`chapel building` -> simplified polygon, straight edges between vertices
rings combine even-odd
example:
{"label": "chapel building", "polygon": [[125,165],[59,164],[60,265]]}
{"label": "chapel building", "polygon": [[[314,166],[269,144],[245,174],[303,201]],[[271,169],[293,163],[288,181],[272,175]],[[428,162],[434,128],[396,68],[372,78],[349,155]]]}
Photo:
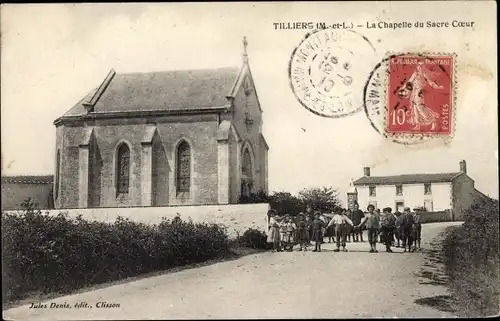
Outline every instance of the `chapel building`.
{"label": "chapel building", "polygon": [[83,208],[219,204],[236,204],[241,196],[261,191],[268,192],[268,146],[262,132],[262,111],[248,62],[246,38],[244,40],[243,62],[241,68],[227,68],[137,73],[117,73],[112,69],[100,86],[91,92],[61,117],[55,120],[56,138],[55,172],[53,185],[54,204],[56,208]]}

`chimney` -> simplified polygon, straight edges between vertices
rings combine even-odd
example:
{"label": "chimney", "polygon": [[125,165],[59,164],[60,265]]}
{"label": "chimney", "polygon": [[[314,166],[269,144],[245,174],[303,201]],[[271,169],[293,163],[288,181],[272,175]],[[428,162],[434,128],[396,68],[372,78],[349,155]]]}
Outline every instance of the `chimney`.
{"label": "chimney", "polygon": [[370,175],[370,167],[364,167],[364,176],[365,176],[369,177]]}
{"label": "chimney", "polygon": [[462,173],[467,174],[466,162],[467,161],[463,160],[461,161],[460,162],[460,170]]}

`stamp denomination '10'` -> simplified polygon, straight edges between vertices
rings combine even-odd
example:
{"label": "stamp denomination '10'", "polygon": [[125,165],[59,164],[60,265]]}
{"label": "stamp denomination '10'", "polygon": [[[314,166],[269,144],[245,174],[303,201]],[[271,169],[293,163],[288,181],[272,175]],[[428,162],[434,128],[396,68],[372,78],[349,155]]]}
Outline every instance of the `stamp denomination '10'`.
{"label": "stamp denomination '10'", "polygon": [[290,61],[289,70],[290,84],[295,96],[304,107],[315,114],[325,117],[342,117],[353,114],[361,110],[363,106],[361,96],[366,78],[374,64],[369,57],[375,58],[374,54],[369,56],[376,51],[366,38],[351,30],[320,30],[306,36],[299,46],[294,50]]}

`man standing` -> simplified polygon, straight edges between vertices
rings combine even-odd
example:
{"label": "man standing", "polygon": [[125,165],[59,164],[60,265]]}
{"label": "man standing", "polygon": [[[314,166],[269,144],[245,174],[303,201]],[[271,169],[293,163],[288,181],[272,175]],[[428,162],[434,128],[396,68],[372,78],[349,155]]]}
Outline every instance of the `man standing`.
{"label": "man standing", "polygon": [[402,239],[402,234],[401,225],[402,213],[401,213],[398,211],[396,211],[395,215],[396,219],[395,228],[395,235],[397,243],[396,247],[398,247],[399,249]]}
{"label": "man standing", "polygon": [[[359,211],[359,206],[357,202],[354,205],[354,209],[352,213],[352,220],[354,225],[359,225],[364,216],[364,214],[360,209]],[[352,233],[353,241],[354,242],[359,242],[359,237],[361,240],[362,243],[363,241],[363,234],[362,229],[353,229]]]}
{"label": "man standing", "polygon": [[[379,241],[381,244],[385,244],[383,238],[384,236],[382,232],[381,234],[379,230],[378,237],[379,237]],[[379,216],[380,220],[381,221],[382,221],[382,217],[383,219],[380,209],[377,208],[375,211],[375,213]]]}
{"label": "man standing", "polygon": [[406,247],[408,247],[408,252],[413,252],[412,246],[413,240],[412,230],[413,226],[413,216],[410,211],[410,207],[405,207],[403,214],[401,216],[401,223],[402,245],[404,249],[404,252],[406,252]]}
{"label": "man standing", "polygon": [[422,227],[421,222],[420,209],[416,208],[413,217],[413,233],[414,247],[414,251],[416,251],[417,249],[417,243],[418,245],[418,250],[420,250],[421,249],[420,245],[421,239],[421,233]]}
{"label": "man standing", "polygon": [[386,248],[386,252],[393,252],[391,249],[395,227],[396,219],[394,215],[392,213],[392,209],[389,207],[383,209],[384,216],[382,220],[381,229],[381,230]]}
{"label": "man standing", "polygon": [[[306,218],[310,223],[312,223],[314,220],[314,214],[312,211],[311,205],[310,207],[309,204],[306,208],[306,214],[305,212]],[[312,245],[312,238],[313,236],[312,225],[313,224],[309,224],[308,235],[309,240],[308,240],[310,245]]]}
{"label": "man standing", "polygon": [[365,224],[366,224],[368,236],[368,240],[370,244],[371,250],[370,248],[370,253],[377,253],[376,247],[377,239],[377,235],[380,228],[380,216],[374,212],[375,208],[371,203],[367,208],[368,212],[358,225],[355,227],[359,228]]}

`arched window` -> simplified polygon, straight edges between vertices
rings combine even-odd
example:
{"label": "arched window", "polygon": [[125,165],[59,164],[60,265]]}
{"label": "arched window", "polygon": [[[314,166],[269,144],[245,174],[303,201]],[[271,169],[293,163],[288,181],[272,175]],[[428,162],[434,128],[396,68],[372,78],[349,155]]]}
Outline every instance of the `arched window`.
{"label": "arched window", "polygon": [[54,187],[55,189],[54,194],[54,196],[57,200],[58,196],[59,189],[60,171],[60,151],[58,148],[56,155],[56,167]]}
{"label": "arched window", "polygon": [[177,167],[176,171],[177,183],[177,192],[188,192],[190,188],[191,163],[191,159],[190,146],[185,140],[178,145],[177,152]]}
{"label": "arched window", "polygon": [[118,147],[117,154],[117,166],[116,183],[117,193],[122,194],[127,194],[129,191],[130,167],[130,151],[128,146],[124,142]]}
{"label": "arched window", "polygon": [[250,152],[248,148],[246,148],[243,153],[242,162],[242,174],[241,191],[241,195],[248,196],[253,192],[253,172],[251,156]]}

